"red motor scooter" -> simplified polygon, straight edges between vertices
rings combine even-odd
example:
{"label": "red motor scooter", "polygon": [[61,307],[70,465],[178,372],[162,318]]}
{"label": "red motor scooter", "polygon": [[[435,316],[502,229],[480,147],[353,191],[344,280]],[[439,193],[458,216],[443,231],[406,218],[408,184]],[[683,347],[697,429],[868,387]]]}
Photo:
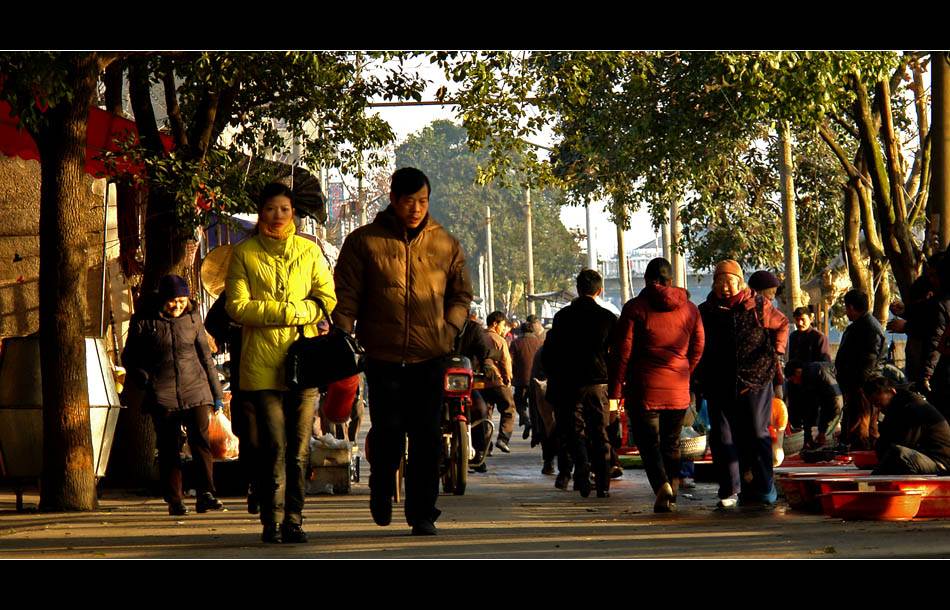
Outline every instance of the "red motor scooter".
{"label": "red motor scooter", "polygon": [[449,356],[446,360],[446,367],[444,375],[441,423],[442,430],[441,475],[444,492],[462,496],[466,488],[469,460],[474,457],[471,441],[471,413],[472,369],[469,359],[463,356]]}

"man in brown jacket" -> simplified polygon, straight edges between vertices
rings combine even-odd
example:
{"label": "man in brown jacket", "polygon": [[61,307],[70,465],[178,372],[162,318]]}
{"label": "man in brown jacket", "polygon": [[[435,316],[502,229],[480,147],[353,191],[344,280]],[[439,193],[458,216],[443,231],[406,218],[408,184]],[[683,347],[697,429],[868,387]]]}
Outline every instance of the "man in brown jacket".
{"label": "man in brown jacket", "polygon": [[511,389],[512,379],[512,361],[507,342],[504,337],[508,330],[508,321],[504,313],[500,311],[494,311],[486,319],[487,327],[485,335],[490,347],[489,356],[489,362],[495,373],[491,380],[486,380],[485,385],[480,394],[489,405],[493,405],[499,410],[499,429],[496,447],[504,453],[511,453],[508,445],[514,426],[514,414],[516,409]]}
{"label": "man in brown jacket", "polygon": [[383,527],[391,522],[395,476],[409,433],[412,467],[407,469],[405,515],[414,535],[435,535],[435,521],[441,513],[435,506],[439,491],[440,413],[443,378],[442,357],[452,351],[454,341],[464,324],[473,295],[465,261],[459,242],[428,214],[430,184],[424,173],[414,168],[401,168],[391,178],[390,206],[376,216],[375,221],[352,232],[345,240],[334,273],[338,301],[333,317],[337,325],[348,331],[356,327],[356,336],[367,352],[366,376],[369,385],[371,429],[369,433],[371,512],[375,522]]}

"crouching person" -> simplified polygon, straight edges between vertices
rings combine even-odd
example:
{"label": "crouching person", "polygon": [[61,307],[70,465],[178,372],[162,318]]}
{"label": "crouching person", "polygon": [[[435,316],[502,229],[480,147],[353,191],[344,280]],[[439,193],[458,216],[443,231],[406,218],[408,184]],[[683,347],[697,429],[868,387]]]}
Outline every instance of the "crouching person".
{"label": "crouching person", "polygon": [[950,466],[950,425],[940,412],[920,395],[905,389],[898,389],[886,378],[876,375],[866,382],[863,389],[872,404],[884,414],[884,419],[879,425],[879,436],[875,449],[880,462],[872,474],[900,475],[905,474],[935,474],[946,475]]}
{"label": "crouching person", "polygon": [[[789,418],[794,427],[803,427],[806,447],[811,448],[824,446],[837,423],[843,410],[843,399],[841,390],[837,381],[835,367],[831,362],[804,362],[797,360],[790,360],[785,368],[785,377],[789,385]],[[818,426],[818,438],[812,439],[812,426]]]}

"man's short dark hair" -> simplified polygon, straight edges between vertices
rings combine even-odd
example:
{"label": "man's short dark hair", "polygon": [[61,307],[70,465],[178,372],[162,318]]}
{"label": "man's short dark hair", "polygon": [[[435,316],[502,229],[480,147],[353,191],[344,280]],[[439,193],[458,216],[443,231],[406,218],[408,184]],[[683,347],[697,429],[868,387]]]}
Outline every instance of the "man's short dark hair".
{"label": "man's short dark hair", "polygon": [[864,383],[862,388],[865,395],[869,398],[873,395],[886,393],[893,389],[896,389],[894,385],[887,377],[881,376],[872,376]]}
{"label": "man's short dark hair", "polygon": [[295,207],[293,192],[288,186],[281,182],[271,182],[263,188],[258,197],[257,208],[259,214],[266,203],[271,199],[278,196],[284,196],[291,200],[291,206]]}
{"label": "man's short dark hair", "polygon": [[491,326],[498,322],[507,322],[507,318],[503,312],[499,311],[494,311],[487,316],[486,321],[487,326]]}
{"label": "man's short dark hair", "polygon": [[576,284],[579,296],[594,296],[600,291],[603,285],[603,279],[598,272],[592,269],[583,269],[577,277]]}
{"label": "man's short dark hair", "polygon": [[668,287],[672,282],[672,267],[669,261],[664,258],[654,258],[648,264],[644,273],[644,279],[647,284],[653,283],[657,283]]}
{"label": "man's short dark hair", "polygon": [[411,195],[421,190],[423,186],[427,187],[428,192],[431,196],[431,186],[427,177],[421,170],[410,167],[406,167],[398,169],[394,172],[391,178],[390,192],[397,201],[402,196]]}
{"label": "man's short dark hair", "polygon": [[793,311],[793,317],[799,317],[807,315],[812,316],[813,314],[812,310],[811,310],[810,306],[800,306]]}
{"label": "man's short dark hair", "polygon": [[869,303],[869,299],[867,294],[859,290],[852,290],[845,294],[844,301],[846,306],[850,305],[853,308],[860,313],[864,313],[868,311],[870,306]]}

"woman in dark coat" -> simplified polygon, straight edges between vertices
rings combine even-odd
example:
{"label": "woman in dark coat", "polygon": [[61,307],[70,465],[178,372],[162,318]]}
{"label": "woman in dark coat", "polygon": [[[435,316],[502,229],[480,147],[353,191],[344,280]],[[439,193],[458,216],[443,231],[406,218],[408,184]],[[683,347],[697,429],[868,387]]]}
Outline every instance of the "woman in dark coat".
{"label": "woman in dark coat", "polygon": [[697,371],[701,390],[707,401],[711,425],[710,441],[714,465],[719,481],[719,507],[728,508],[738,504],[773,504],[776,498],[772,468],[772,444],[768,427],[771,420],[772,386],[778,354],[784,353],[788,334],[788,318],[772,307],[769,300],[745,287],[741,268],[736,261],[726,260],[718,264],[714,273],[713,293],[699,307],[706,335],[705,349]]}
{"label": "woman in dark coat", "polygon": [[179,442],[181,426],[185,426],[189,445],[197,467],[197,490],[196,511],[200,513],[223,508],[223,504],[214,496],[213,459],[210,447],[208,430],[213,411],[221,408],[223,395],[202,321],[185,280],[178,275],[168,275],[161,279],[158,293],[145,300],[139,312],[133,317],[122,359],[130,378],[146,393],[142,408],[151,414],[156,432],[163,493],[171,515],[184,515],[189,512],[183,501]]}

